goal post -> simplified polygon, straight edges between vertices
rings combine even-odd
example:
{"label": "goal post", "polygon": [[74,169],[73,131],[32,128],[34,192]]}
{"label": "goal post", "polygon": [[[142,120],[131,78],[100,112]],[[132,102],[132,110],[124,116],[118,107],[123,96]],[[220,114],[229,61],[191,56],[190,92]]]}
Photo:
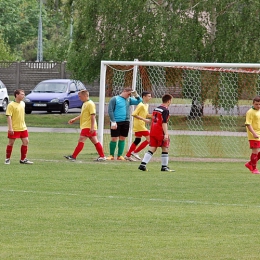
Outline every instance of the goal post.
{"label": "goal post", "polygon": [[[169,109],[170,113],[169,127],[171,143],[170,148],[170,156],[179,157],[231,158],[248,158],[249,152],[244,123],[246,111],[251,107],[253,98],[260,93],[260,64],[243,63],[200,63],[178,62],[146,62],[135,60],[133,61],[101,61],[100,78],[100,88],[98,108],[98,138],[103,145],[106,155],[109,151],[109,145],[110,139],[108,123],[108,113],[107,109],[109,100],[112,96],[120,94],[123,88],[130,86],[140,94],[144,91],[150,91],[153,97],[149,107],[149,113],[161,103],[161,97],[168,92],[174,97],[172,104]],[[132,141],[133,134],[130,126],[127,149]]]}

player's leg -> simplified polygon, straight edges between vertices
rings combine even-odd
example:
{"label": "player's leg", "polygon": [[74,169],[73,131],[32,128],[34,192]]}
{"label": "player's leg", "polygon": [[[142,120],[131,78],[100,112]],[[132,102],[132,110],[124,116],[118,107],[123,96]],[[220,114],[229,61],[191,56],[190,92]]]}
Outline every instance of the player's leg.
{"label": "player's leg", "polygon": [[8,143],[6,147],[6,155],[5,164],[10,164],[10,160],[13,148],[14,143],[16,139],[14,138],[7,137],[10,139],[8,139]]}
{"label": "player's leg", "polygon": [[118,152],[117,159],[120,160],[125,160],[123,156],[122,156],[124,152],[125,146],[125,140],[128,135],[130,123],[129,121],[124,121],[126,122],[121,122],[118,124],[120,135],[119,134],[118,148]]}
{"label": "player's leg", "polygon": [[20,136],[22,143],[20,150],[21,154],[20,161],[21,164],[33,164],[33,162],[29,161],[27,158],[28,146],[29,142],[29,138],[28,131],[26,130],[21,132],[20,131]]}
{"label": "player's leg", "polygon": [[175,172],[173,171],[175,170],[171,170],[168,166],[169,158],[169,151],[170,139],[166,140],[165,142],[165,139],[162,143],[162,147],[161,145],[162,150],[161,159],[161,171]]}
{"label": "player's leg", "polygon": [[157,138],[155,137],[150,137],[150,145],[149,149],[145,154],[139,167],[138,168],[138,169],[143,171],[147,171],[146,165],[148,164],[156,150],[157,150],[157,147],[159,147],[159,143]]}
{"label": "player's leg", "polygon": [[143,137],[144,135],[145,139],[136,149],[135,148],[134,154],[136,154],[141,151],[148,145],[150,140],[149,131],[143,131],[142,134]]}
{"label": "player's leg", "polygon": [[259,141],[249,140],[250,147],[251,151],[250,161],[244,165],[251,171],[251,172],[255,174],[259,174],[259,172],[257,168],[257,164],[259,151],[260,142]]}
{"label": "player's leg", "polygon": [[135,135],[135,139],[133,143],[131,145],[127,153],[126,154],[125,159],[130,160],[132,160],[131,156],[132,154],[135,150],[138,145],[141,141],[141,137],[139,135],[138,137],[138,132],[136,132]]}
{"label": "player's leg", "polygon": [[67,159],[71,161],[75,161],[79,153],[83,150],[84,146],[84,144],[86,140],[88,137],[90,129],[88,128],[84,128],[83,130],[82,128],[78,141],[78,143],[74,150],[72,155],[69,155],[63,156]]}
{"label": "player's leg", "polygon": [[108,155],[107,160],[114,160],[114,156],[117,144],[119,137],[119,132],[118,123],[117,125],[117,129],[110,129],[111,141],[110,139],[109,148],[109,157]]}
{"label": "player's leg", "polygon": [[77,146],[76,146],[72,155],[73,158],[76,159],[79,153],[83,150],[85,143],[85,141],[89,138],[86,136],[80,135],[80,137],[79,137]]}
{"label": "player's leg", "polygon": [[94,144],[95,148],[99,155],[99,158],[96,160],[101,161],[102,159],[102,161],[106,160],[104,153],[104,152],[103,148],[100,142],[98,141],[97,136],[93,136],[89,137],[90,141]]}

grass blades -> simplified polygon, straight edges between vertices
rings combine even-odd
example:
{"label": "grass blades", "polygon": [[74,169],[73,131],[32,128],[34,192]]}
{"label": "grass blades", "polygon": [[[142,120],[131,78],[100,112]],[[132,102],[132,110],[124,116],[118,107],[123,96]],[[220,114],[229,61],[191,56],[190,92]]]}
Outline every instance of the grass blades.
{"label": "grass blades", "polygon": [[[16,141],[10,165],[1,164],[0,171],[1,228],[0,237],[0,259],[111,259],[115,260],[130,259],[164,259],[259,259],[258,245],[260,241],[260,233],[258,219],[260,212],[260,200],[258,196],[260,181],[260,176],[251,174],[241,162],[208,163],[204,162],[170,162],[169,166],[177,171],[170,173],[160,171],[160,162],[151,161],[148,165],[149,172],[138,171],[139,162],[93,162],[97,155],[92,144],[87,142],[76,163],[69,162],[62,156],[73,152],[78,135],[68,134],[30,133],[29,159],[34,161],[34,165],[19,165],[20,140]],[[2,143],[7,143],[6,133],[1,133]],[[2,155],[0,159],[4,162],[5,145],[2,145]]]}

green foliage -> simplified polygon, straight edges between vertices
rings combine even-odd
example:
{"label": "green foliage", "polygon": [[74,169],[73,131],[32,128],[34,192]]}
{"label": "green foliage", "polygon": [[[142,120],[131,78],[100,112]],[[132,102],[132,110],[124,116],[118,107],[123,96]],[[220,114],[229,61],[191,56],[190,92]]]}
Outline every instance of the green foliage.
{"label": "green foliage", "polygon": [[9,47],[4,41],[1,35],[0,36],[0,60],[4,61],[8,61],[16,59],[15,58],[15,57],[11,52]]}
{"label": "green foliage", "polygon": [[259,46],[259,16],[257,12],[259,8],[259,1],[244,1],[240,0],[235,2],[225,1],[144,1],[137,0],[123,1],[110,1],[80,0],[74,3],[74,8],[78,18],[75,22],[74,39],[68,56],[69,67],[77,77],[89,81],[95,80],[99,73],[101,60],[132,60],[136,58],[140,60],[165,61],[226,62],[259,62],[260,58],[257,46]]}

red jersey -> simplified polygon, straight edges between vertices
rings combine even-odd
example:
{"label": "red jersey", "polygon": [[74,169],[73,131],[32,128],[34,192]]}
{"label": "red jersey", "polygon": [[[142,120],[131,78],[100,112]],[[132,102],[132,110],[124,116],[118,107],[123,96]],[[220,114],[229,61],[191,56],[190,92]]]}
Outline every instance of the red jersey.
{"label": "red jersey", "polygon": [[162,105],[159,106],[153,110],[152,118],[152,122],[150,130],[150,135],[153,136],[164,136],[164,132],[162,126],[163,123],[167,123],[169,118],[169,112],[168,108]]}

